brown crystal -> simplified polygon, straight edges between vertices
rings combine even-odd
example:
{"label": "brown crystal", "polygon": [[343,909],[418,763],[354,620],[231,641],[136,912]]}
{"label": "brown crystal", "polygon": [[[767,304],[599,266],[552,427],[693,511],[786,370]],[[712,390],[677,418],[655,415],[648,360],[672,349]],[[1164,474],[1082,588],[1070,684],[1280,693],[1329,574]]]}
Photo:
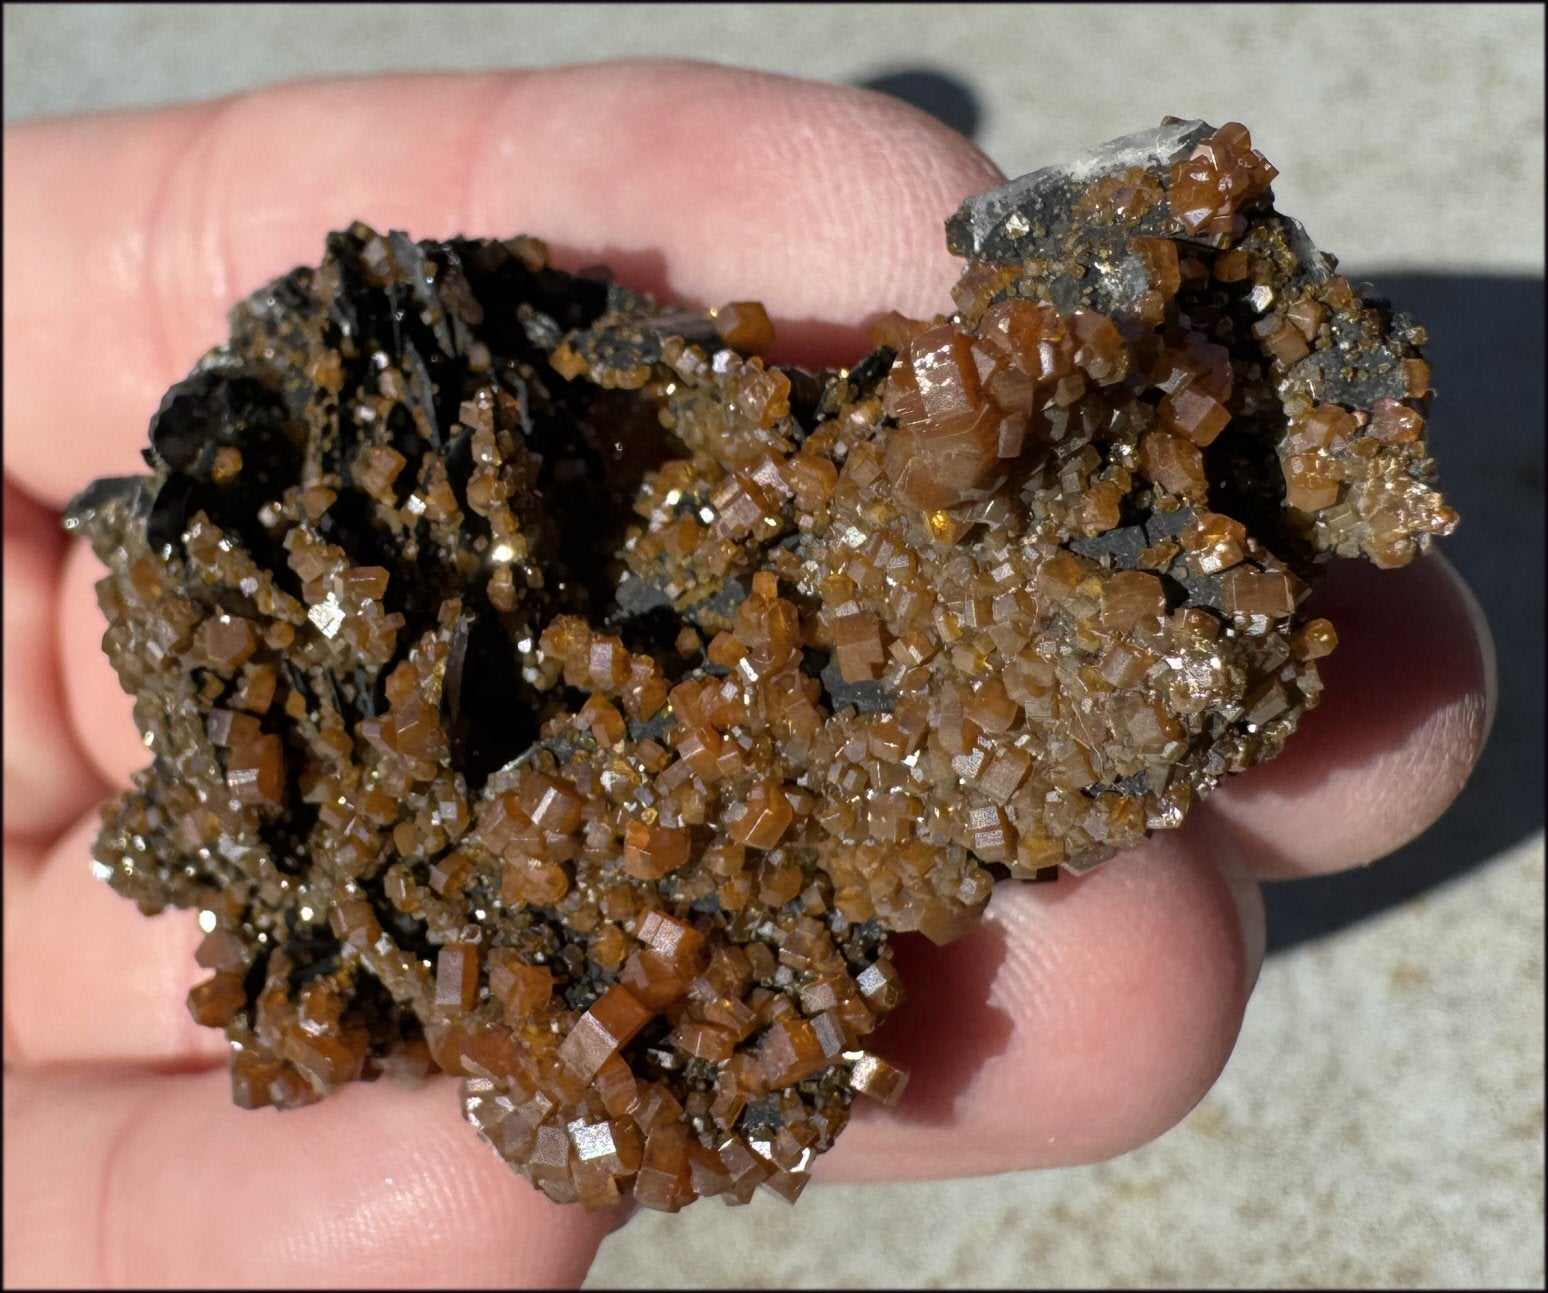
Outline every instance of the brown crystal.
{"label": "brown crystal", "polygon": [[764,354],[773,346],[774,330],[764,307],[759,302],[735,302],[722,307],[715,315],[716,331],[727,346],[746,354]]}
{"label": "brown crystal", "polygon": [[997,879],[1082,871],[1180,820],[1226,774],[1273,756],[1321,691],[1315,661],[1336,647],[1334,626],[1301,610],[1322,558],[1357,555],[1398,566],[1456,523],[1433,490],[1424,437],[1431,385],[1418,327],[1361,296],[1271,203],[1269,167],[1242,126],[1171,121],[1067,171],[1041,172],[969,201],[947,227],[966,264],[951,317],[879,319],[874,352],[849,368],[814,374],[773,361],[774,331],[762,306],[741,301],[704,315],[550,268],[536,240],[420,242],[358,226],[330,237],[322,265],[293,272],[235,309],[231,341],[168,394],[150,429],[155,477],[97,482],[76,499],[68,521],[104,559],[105,643],[155,756],[113,808],[94,849],[112,884],[146,909],[201,907],[207,916],[190,1013],[228,1033],[234,1102],[294,1108],[358,1077],[458,1074],[465,1114],[496,1151],[551,1198],[599,1208],[625,1198],[672,1211],[709,1194],[742,1204],[759,1186],[792,1201],[845,1124],[854,1095],[903,1099],[905,1077],[865,1041],[904,998],[889,937],[910,930],[944,943],[970,927]]}

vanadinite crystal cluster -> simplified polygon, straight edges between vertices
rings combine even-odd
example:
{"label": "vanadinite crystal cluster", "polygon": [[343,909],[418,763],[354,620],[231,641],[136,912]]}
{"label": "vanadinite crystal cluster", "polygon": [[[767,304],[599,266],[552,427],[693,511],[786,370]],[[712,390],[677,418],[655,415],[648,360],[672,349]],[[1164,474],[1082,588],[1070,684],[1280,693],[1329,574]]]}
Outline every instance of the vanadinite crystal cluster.
{"label": "vanadinite crystal cluster", "polygon": [[997,880],[1079,872],[1181,820],[1222,776],[1274,755],[1320,691],[1315,661],[1335,646],[1333,626],[1300,613],[1317,561],[1334,554],[1400,566],[1456,522],[1433,490],[1423,435],[1430,386],[1420,327],[1356,291],[1271,202],[1272,169],[1240,126],[1171,120],[1068,168],[1041,171],[969,201],[948,224],[949,245],[967,261],[950,318],[880,320],[875,351],[848,369],[811,373],[769,361],[772,327],[758,305],[673,309],[601,278],[557,272],[536,240],[420,242],[358,226],[329,237],[322,265],[291,272],[234,309],[231,338],[170,391],[150,427],[152,476],[97,481],[75,500],[67,521],[104,559],[105,641],[154,760],[109,810],[95,852],[103,877],[146,910],[201,908],[206,931],[191,1013],[230,1037],[235,1102],[290,1108],[380,1074],[459,1074],[465,1115],[503,1158],[554,1200],[676,1209],[702,1195],[743,1203],[760,1184],[792,1200],[845,1123],[855,1094],[897,1100],[905,1075],[869,1048],[874,1030],[903,997],[888,937],[911,930],[945,943],[976,919]]}

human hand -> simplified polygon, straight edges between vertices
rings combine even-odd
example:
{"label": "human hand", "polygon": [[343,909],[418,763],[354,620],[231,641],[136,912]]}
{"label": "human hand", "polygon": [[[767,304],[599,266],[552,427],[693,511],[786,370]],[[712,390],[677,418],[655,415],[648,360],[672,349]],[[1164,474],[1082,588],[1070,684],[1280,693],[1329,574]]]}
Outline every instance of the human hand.
{"label": "human hand", "polygon": [[[183,1011],[200,931],[189,911],[147,921],[90,875],[96,803],[147,759],[101,651],[95,558],[59,532],[57,508],[92,476],[140,473],[146,421],[165,389],[226,333],[224,314],[238,296],[319,255],[323,233],[356,218],[423,237],[533,234],[548,239],[563,267],[609,262],[625,283],[677,300],[763,299],[780,328],[780,359],[842,364],[864,352],[863,319],[888,307],[921,317],[946,308],[958,265],[944,250],[941,223],[963,197],[998,182],[1000,173],[965,140],[898,102],[857,91],[695,65],[638,63],[503,75],[398,78],[290,87],[213,105],[28,125],[7,132],[5,469],[6,1281],[21,1284],[576,1284],[617,1216],[552,1206],[476,1141],[438,1078],[421,1090],[357,1085],[303,1110],[246,1114],[230,1106],[223,1040]],[[1206,1092],[1228,1057],[1263,953],[1260,878],[1327,872],[1368,862],[1418,835],[1452,800],[1479,754],[1493,701],[1489,647],[1470,597],[1438,558],[1393,573],[1336,565],[1316,598],[1343,641],[1324,667],[1327,695],[1279,760],[1228,783],[1178,831],[1057,885],[1001,884],[981,925],[949,949],[902,948],[912,998],[879,1034],[879,1048],[915,1075],[898,1109],[865,1108],[814,1173],[825,1180],[942,1177],[1092,1161],[1131,1149],[1174,1125]]]}

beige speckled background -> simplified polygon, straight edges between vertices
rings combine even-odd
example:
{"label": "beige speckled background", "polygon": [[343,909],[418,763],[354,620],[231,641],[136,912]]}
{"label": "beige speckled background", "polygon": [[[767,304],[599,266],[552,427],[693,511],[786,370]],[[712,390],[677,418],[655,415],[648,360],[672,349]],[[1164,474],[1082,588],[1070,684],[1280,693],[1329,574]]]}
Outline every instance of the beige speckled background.
{"label": "beige speckled background", "polygon": [[1468,520],[1446,551],[1477,587],[1501,645],[1502,709],[1485,763],[1458,807],[1424,840],[1361,875],[1270,890],[1270,956],[1227,1073],[1185,1123],[1147,1148],[1106,1165],[935,1185],[814,1186],[796,1209],[762,1196],[744,1210],[705,1204],[677,1217],[642,1215],[606,1242],[587,1285],[784,1286],[1544,1287],[1543,1030],[1543,505],[1544,11],[1539,5],[1341,6],[746,6],[6,5],[4,119],[200,98],[309,74],[539,65],[629,54],[684,54],[843,82],[887,82],[963,127],[1012,175],[1173,114],[1244,119],[1282,174],[1275,193],[1356,276],[1369,276],[1430,326],[1440,399],[1433,431],[1449,494]]}

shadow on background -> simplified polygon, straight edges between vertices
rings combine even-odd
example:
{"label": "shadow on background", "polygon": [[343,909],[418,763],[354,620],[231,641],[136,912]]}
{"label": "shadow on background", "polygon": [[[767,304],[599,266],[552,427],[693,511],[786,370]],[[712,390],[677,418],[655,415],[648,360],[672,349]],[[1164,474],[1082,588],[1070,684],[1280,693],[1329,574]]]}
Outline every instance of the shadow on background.
{"label": "shadow on background", "polygon": [[857,83],[859,88],[882,92],[902,100],[932,116],[971,140],[975,138],[982,121],[982,112],[978,95],[968,84],[939,70],[919,67],[884,73]]}
{"label": "shadow on background", "polygon": [[1455,534],[1437,546],[1473,587],[1494,632],[1499,669],[1499,705],[1490,740],[1472,780],[1448,813],[1421,838],[1383,861],[1361,871],[1266,886],[1268,949],[1272,953],[1351,925],[1459,875],[1540,832],[1544,823],[1544,281],[1540,278],[1371,272],[1380,292],[1427,327],[1437,396],[1429,430],[1443,494],[1463,517]]}

